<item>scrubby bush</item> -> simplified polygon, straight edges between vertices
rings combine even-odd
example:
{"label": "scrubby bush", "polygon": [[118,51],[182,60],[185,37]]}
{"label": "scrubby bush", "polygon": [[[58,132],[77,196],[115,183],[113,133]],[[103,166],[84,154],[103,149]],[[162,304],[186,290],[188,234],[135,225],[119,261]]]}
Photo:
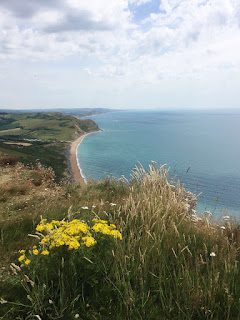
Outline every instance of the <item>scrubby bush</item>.
{"label": "scrubby bush", "polygon": [[0,156],[0,166],[4,167],[5,166],[9,165],[11,166],[15,166],[18,162],[18,158],[16,157],[3,154],[1,155]]}
{"label": "scrubby bush", "polygon": [[105,220],[97,219],[93,219],[87,223],[78,219],[70,221],[64,221],[52,220],[49,224],[44,218],[36,228],[36,237],[40,239],[31,250],[21,250],[19,260],[20,266],[12,265],[12,269],[24,287],[25,295],[28,300],[28,306],[19,302],[18,314],[28,315],[30,317],[37,314],[41,319],[66,319],[72,315],[72,319],[76,314],[80,314],[85,317],[88,309],[93,303],[96,308],[96,302],[104,291],[105,273],[108,273],[113,263],[112,249],[113,249],[117,240],[121,240],[122,236],[114,224],[110,224]]}

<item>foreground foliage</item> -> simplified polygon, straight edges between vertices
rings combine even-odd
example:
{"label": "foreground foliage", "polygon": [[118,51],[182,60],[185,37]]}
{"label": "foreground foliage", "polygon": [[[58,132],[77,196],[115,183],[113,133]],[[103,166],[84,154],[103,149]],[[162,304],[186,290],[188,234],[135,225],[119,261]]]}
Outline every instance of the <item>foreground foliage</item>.
{"label": "foreground foliage", "polygon": [[[131,181],[106,181],[95,183],[89,183],[85,188],[77,185],[51,186],[55,197],[45,194],[45,201],[31,212],[31,207],[25,208],[24,221],[29,221],[18,235],[23,240],[14,245],[6,234],[16,232],[17,225],[5,217],[0,224],[3,236],[2,243],[13,261],[12,270],[15,275],[9,274],[3,282],[0,292],[3,319],[89,319],[239,319],[240,285],[239,258],[240,236],[239,225],[227,217],[219,224],[210,221],[207,216],[198,217],[195,212],[196,196],[186,191],[179,182],[169,181],[168,172],[164,167],[157,168],[153,163],[147,173],[141,166],[133,172]],[[31,234],[26,242],[27,234]]]}

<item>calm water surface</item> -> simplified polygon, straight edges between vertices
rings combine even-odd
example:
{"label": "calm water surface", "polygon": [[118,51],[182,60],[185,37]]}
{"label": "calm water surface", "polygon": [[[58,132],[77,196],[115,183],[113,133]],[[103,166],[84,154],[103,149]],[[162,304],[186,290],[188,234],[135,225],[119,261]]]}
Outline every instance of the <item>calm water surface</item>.
{"label": "calm water surface", "polygon": [[129,177],[133,168],[140,162],[146,169],[153,159],[159,164],[167,164],[166,168],[170,167],[171,176],[177,175],[188,189],[197,193],[202,193],[198,202],[198,211],[211,210],[216,218],[228,212],[240,218],[240,150],[239,146],[240,130],[240,112],[205,111],[200,112],[174,111],[123,111],[99,115],[91,117],[103,131],[99,133],[87,136],[78,148],[78,159],[83,175],[87,180],[91,178],[98,179],[111,174],[116,177],[124,176]]}

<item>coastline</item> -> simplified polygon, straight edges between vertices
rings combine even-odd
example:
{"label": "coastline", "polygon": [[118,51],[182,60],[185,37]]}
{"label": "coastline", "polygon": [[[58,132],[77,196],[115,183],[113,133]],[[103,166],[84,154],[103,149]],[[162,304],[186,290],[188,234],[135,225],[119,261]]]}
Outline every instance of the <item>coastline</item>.
{"label": "coastline", "polygon": [[97,131],[90,132],[82,135],[77,139],[71,143],[70,152],[70,158],[71,170],[73,175],[73,179],[81,184],[85,184],[85,181],[81,173],[81,170],[79,164],[78,166],[77,154],[77,150],[78,146],[83,140],[86,136],[91,134],[100,132],[103,130],[99,130]]}

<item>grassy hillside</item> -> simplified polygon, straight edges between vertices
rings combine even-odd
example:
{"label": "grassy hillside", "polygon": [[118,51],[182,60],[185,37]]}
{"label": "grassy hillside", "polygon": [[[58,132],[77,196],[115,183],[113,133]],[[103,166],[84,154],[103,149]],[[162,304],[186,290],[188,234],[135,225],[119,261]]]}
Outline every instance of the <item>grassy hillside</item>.
{"label": "grassy hillside", "polygon": [[48,167],[51,166],[55,172],[57,181],[62,179],[67,168],[66,153],[70,142],[82,134],[86,132],[94,131],[99,129],[95,122],[91,120],[81,120],[69,115],[63,115],[60,113],[34,113],[12,114],[0,113],[0,153],[4,153],[9,155],[18,157],[20,161],[26,164],[34,164],[38,158],[41,162],[41,163]]}
{"label": "grassy hillside", "polygon": [[223,221],[216,223],[207,216],[198,217],[195,212],[196,197],[184,189],[178,181],[168,181],[168,170],[151,165],[148,173],[141,168],[136,168],[130,181],[107,180],[99,182],[91,182],[84,186],[68,184],[57,185],[53,181],[53,172],[49,169],[44,169],[40,164],[33,170],[18,164],[14,166],[1,166],[0,179],[1,196],[0,201],[0,268],[1,272],[0,285],[0,318],[5,319],[170,319],[239,319],[240,285],[239,253],[240,243],[240,226],[228,217]]}

